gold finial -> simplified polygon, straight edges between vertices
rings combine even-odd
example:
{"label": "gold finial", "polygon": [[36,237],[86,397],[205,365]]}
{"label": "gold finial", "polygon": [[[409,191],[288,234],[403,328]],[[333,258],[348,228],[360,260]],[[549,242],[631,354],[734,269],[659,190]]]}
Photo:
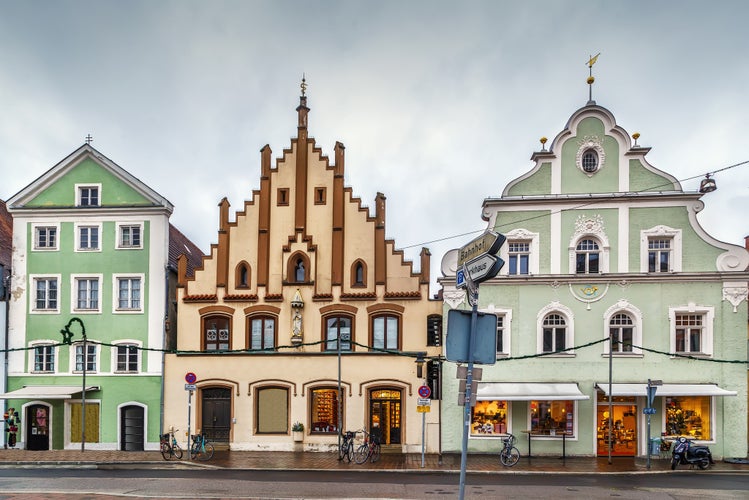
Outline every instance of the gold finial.
{"label": "gold finial", "polygon": [[634,146],[637,147],[638,147],[637,140],[638,140],[640,136],[639,132],[634,132],[632,135],[633,140],[634,138]]}
{"label": "gold finial", "polygon": [[301,87],[301,95],[304,96],[305,96],[305,94],[307,86],[305,78],[305,74],[303,72],[303,76],[300,87]]}
{"label": "gold finial", "polygon": [[547,138],[544,136],[543,135],[540,139],[540,143],[542,144],[542,151],[546,151],[545,147],[546,141],[547,143]]}

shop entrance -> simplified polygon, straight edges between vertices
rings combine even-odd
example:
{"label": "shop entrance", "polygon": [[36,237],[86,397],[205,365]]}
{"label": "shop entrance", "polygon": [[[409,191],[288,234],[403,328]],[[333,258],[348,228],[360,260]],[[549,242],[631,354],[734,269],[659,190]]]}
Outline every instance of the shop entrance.
{"label": "shop entrance", "polygon": [[370,432],[375,435],[379,434],[381,444],[387,445],[392,444],[401,444],[401,391],[398,389],[377,389],[370,392],[369,424]]}
{"label": "shop entrance", "polygon": [[229,444],[229,439],[231,416],[231,390],[228,388],[206,388],[201,391],[202,396],[201,429],[202,433],[205,434],[208,440],[217,443]]}
{"label": "shop entrance", "polygon": [[[637,411],[634,397],[613,397],[610,415],[608,399],[599,392],[599,401],[597,411],[597,456],[608,456],[610,446],[612,456],[635,456],[637,451]],[[609,442],[609,422],[612,422],[611,437]]]}
{"label": "shop entrance", "polygon": [[32,405],[26,408],[26,448],[29,450],[49,450],[49,407],[45,405]]}

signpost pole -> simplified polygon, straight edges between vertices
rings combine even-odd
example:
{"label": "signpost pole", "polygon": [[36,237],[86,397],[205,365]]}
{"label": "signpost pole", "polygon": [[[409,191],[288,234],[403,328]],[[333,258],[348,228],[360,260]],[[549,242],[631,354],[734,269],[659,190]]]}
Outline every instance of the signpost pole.
{"label": "signpost pole", "polygon": [[466,377],[466,389],[465,394],[461,458],[460,482],[459,487],[459,499],[464,500],[467,462],[467,451],[471,411],[471,398],[472,394],[474,355],[476,327],[478,315],[478,289],[471,278],[469,273],[465,272],[468,286],[467,289],[472,308],[470,328]]}
{"label": "signpost pole", "polygon": [[188,460],[192,460],[191,451],[191,441],[190,443],[191,435],[191,402],[193,391],[189,389],[188,394],[188,404],[187,427],[187,442]]}
{"label": "signpost pole", "polygon": [[421,440],[422,442],[421,449],[422,447],[421,454],[421,467],[424,468],[425,466],[425,419],[426,413],[422,411],[422,436]]}

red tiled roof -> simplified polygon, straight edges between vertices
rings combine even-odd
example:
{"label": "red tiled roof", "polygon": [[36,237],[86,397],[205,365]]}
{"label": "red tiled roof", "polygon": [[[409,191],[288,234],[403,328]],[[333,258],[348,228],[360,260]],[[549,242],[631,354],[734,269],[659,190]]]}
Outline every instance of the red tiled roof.
{"label": "red tiled roof", "polygon": [[0,200],[0,265],[5,266],[6,270],[10,268],[12,260],[12,217],[7,210],[5,201]]}
{"label": "red tiled roof", "polygon": [[190,277],[194,275],[194,270],[202,267],[203,252],[190,240],[173,225],[170,222],[169,229],[169,267],[176,270],[178,257],[183,254],[187,257],[187,276]]}

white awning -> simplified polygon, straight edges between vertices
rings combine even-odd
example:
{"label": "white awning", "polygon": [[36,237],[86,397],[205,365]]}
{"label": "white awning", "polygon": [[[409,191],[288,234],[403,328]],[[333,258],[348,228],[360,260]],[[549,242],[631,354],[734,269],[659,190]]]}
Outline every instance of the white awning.
{"label": "white awning", "polygon": [[499,382],[479,382],[477,389],[477,400],[496,400],[519,401],[544,400],[583,400],[590,399],[588,396],[581,393],[576,383],[555,383]]}
{"label": "white awning", "polygon": [[[657,387],[655,396],[737,396],[737,392],[723,389],[714,384],[663,384]],[[647,383],[631,384],[614,383],[612,386],[612,391],[613,396],[647,396]],[[608,397],[609,383],[597,383],[596,386],[603,391]]]}
{"label": "white awning", "polygon": [[[83,386],[43,385],[38,386],[24,386],[23,388],[5,393],[0,393],[0,399],[42,399],[46,400],[53,399],[71,399],[73,394],[80,394]],[[99,386],[86,386],[86,392],[99,390]]]}

